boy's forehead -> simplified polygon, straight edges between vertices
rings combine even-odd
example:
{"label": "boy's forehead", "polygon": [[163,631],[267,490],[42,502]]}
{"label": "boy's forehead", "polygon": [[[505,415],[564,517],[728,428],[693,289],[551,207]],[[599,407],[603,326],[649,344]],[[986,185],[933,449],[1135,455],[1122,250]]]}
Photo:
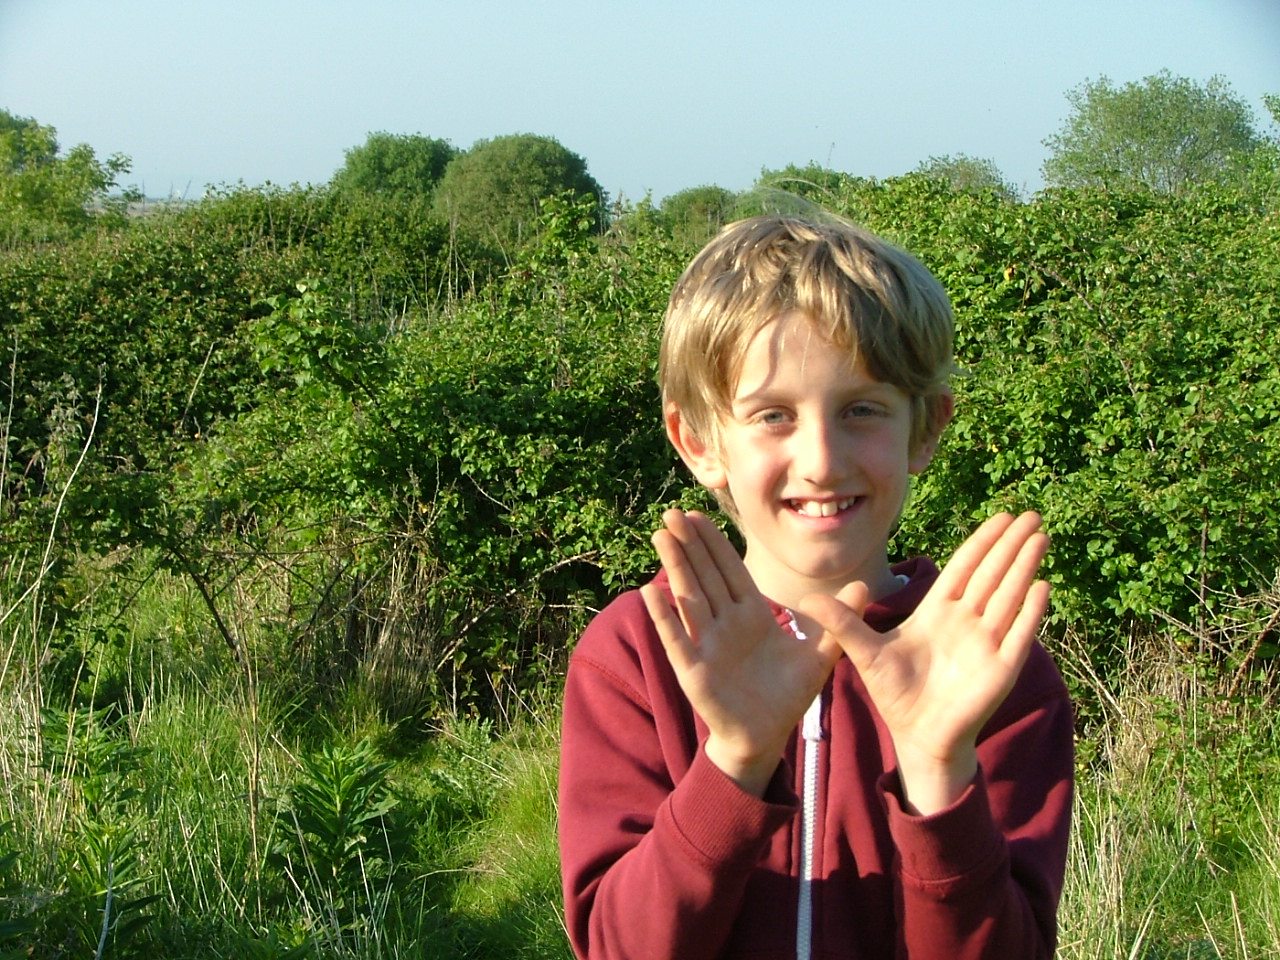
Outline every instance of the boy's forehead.
{"label": "boy's forehead", "polygon": [[807,313],[799,310],[790,310],[770,319],[751,336],[739,357],[737,368],[728,382],[730,398],[758,390],[768,384],[783,363],[799,363],[802,368],[811,362],[836,363],[848,369],[851,378],[867,382],[879,382],[868,369],[855,344],[846,345],[836,342],[817,320]]}

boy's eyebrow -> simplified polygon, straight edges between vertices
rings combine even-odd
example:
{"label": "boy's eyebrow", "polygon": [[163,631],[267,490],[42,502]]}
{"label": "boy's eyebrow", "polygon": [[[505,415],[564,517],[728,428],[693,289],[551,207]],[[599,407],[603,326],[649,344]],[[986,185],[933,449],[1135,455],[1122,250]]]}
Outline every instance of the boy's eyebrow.
{"label": "boy's eyebrow", "polygon": [[[860,396],[869,394],[876,398],[889,399],[900,393],[905,394],[902,389],[891,383],[863,376],[853,383],[843,392],[851,397],[856,395]],[[790,399],[788,391],[774,386],[766,381],[764,385],[748,394],[730,397],[729,404],[731,408],[741,405],[752,405],[777,402]]]}
{"label": "boy's eyebrow", "polygon": [[761,404],[770,405],[783,398],[766,386],[749,394],[729,397],[729,406],[731,410],[744,406],[755,406]]}

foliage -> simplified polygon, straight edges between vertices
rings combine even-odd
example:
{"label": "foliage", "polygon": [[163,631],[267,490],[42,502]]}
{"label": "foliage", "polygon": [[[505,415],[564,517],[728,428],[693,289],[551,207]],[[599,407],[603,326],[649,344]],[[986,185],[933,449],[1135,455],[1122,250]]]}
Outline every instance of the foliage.
{"label": "foliage", "polygon": [[[266,557],[284,576],[281,644],[295,651],[297,694],[309,703],[342,703],[348,683],[394,718],[468,704],[485,707],[554,679],[566,646],[592,610],[653,567],[647,529],[666,502],[702,502],[663,443],[652,376],[657,326],[670,286],[698,241],[649,204],[619,210],[605,235],[596,233],[596,200],[571,193],[543,199],[535,235],[503,277],[480,287],[458,276],[474,258],[424,204],[386,197],[271,190],[230,192],[132,225],[126,232],[0,258],[0,326],[13,351],[3,477],[6,550],[35,549],[59,515],[57,537],[91,552],[138,545],[198,587],[238,661],[224,596]],[[920,173],[887,181],[824,178],[832,207],[915,250],[950,290],[959,316],[959,411],[933,467],[920,479],[895,550],[945,557],[980,518],[1000,506],[1041,508],[1056,542],[1049,564],[1056,623],[1098,633],[1100,646],[1160,614],[1198,622],[1269,575],[1279,551],[1268,490],[1277,483],[1276,345],[1269,332],[1280,268],[1270,236],[1279,181],[1264,144],[1246,180],[1160,200],[1148,193],[1051,191],[1024,203]],[[68,618],[76,593],[61,580],[46,615]],[[81,663],[69,645],[53,672],[65,682]]]}
{"label": "foliage", "polygon": [[317,754],[301,757],[299,777],[289,788],[285,808],[282,812],[272,858],[314,910],[340,930],[350,929],[364,904],[378,897],[391,882],[396,854],[403,852],[399,828],[388,818],[398,799],[389,791],[388,776],[394,764],[376,759],[371,742],[362,741],[347,749],[325,744]]}
{"label": "foliage", "polygon": [[849,183],[843,210],[920,254],[951,294],[958,314],[957,358],[969,374],[956,382],[957,414],[932,465],[918,481],[897,548],[945,558],[979,519],[998,507],[1042,509],[1054,544],[1048,563],[1056,622],[1095,634],[1101,648],[1117,642],[1116,624],[1151,621],[1159,611],[1189,623],[1212,617],[1224,601],[1269,580],[1280,549],[1267,490],[1280,481],[1280,412],[1276,391],[1280,348],[1268,333],[1280,263],[1265,239],[1275,214],[1259,214],[1254,193],[1212,186],[1180,198],[1158,199],[1148,193],[1051,193],[1017,205],[993,195],[956,194],[938,181],[911,177],[879,184]]}
{"label": "foliage", "polygon": [[556,804],[558,757],[558,724],[535,713],[487,750],[501,774],[483,820],[473,820],[462,845],[467,857],[479,867],[455,890],[451,906],[456,915],[472,921],[464,945],[471,956],[518,956],[534,960],[568,960],[572,955],[564,932],[556,825]]}
{"label": "foliage", "polygon": [[101,162],[90,147],[82,143],[61,156],[55,129],[28,118],[19,117],[0,109],[0,249],[66,239],[84,232],[94,219],[94,207],[120,217],[122,205],[108,201],[108,194],[116,187],[118,179],[130,169],[129,159],[116,153]]}
{"label": "foliage", "polygon": [[1251,957],[1280,954],[1280,932],[1275,923],[1280,902],[1280,882],[1274,869],[1280,850],[1276,813],[1280,812],[1280,728],[1275,717],[1275,668],[1221,674],[1202,651],[1214,649],[1231,660],[1251,647],[1275,620],[1279,596],[1273,588],[1242,602],[1232,623],[1207,635],[1171,628],[1132,640],[1112,681],[1102,682],[1090,663],[1094,657],[1085,638],[1074,636],[1057,652],[1065,674],[1080,684],[1081,701],[1100,707],[1082,727],[1078,742],[1077,793],[1066,884],[1061,911],[1059,954],[1066,957],[1124,956],[1154,960],[1178,957]]}
{"label": "foliage", "polygon": [[1147,189],[1166,194],[1183,194],[1198,184],[1226,182],[1237,176],[1236,161],[1256,148],[1258,140],[1249,106],[1238,98],[1225,79],[1217,75],[1202,85],[1166,70],[1117,88],[1107,77],[1086,81],[1066,94],[1072,109],[1061,131],[1044,141],[1051,152],[1041,171],[1050,187],[1100,187],[1117,190]]}
{"label": "foliage", "polygon": [[1280,94],[1269,93],[1263,95],[1264,104],[1271,118],[1271,121],[1274,126],[1280,126]]}
{"label": "foliage", "polygon": [[364,144],[346,151],[344,164],[334,175],[330,185],[338,192],[349,194],[374,194],[402,201],[428,200],[448,164],[459,153],[448,141],[417,135],[397,135],[384,132],[369,133]]}
{"label": "foliage", "polygon": [[327,199],[327,219],[318,249],[327,283],[345,293],[357,313],[382,322],[390,330],[409,312],[426,312],[475,288],[492,273],[496,266],[480,251],[451,234],[449,224],[435,211],[428,198],[398,199],[394,196],[338,194]]}
{"label": "foliage", "polygon": [[527,134],[515,134],[479,141],[449,162],[435,192],[435,209],[455,227],[461,236],[499,252],[510,262],[519,250],[534,240],[541,200],[569,190],[575,197],[594,200],[593,225],[601,226],[606,192],[589,174],[585,160],[550,137]]}
{"label": "foliage", "polygon": [[[16,869],[20,854],[18,850],[9,849],[7,842],[0,853],[0,951],[0,956],[8,960],[22,955],[19,938],[36,930],[36,921],[24,908],[22,891]],[[4,837],[13,830],[13,821],[0,821],[0,837]]]}
{"label": "foliage", "polygon": [[139,752],[127,739],[127,723],[123,718],[109,719],[106,711],[46,708],[41,725],[45,766],[54,783],[70,795],[69,841],[59,852],[61,873],[67,884],[39,913],[41,927],[48,935],[64,938],[69,948],[87,951],[110,946],[113,956],[146,955],[147,929],[155,917],[146,911],[161,898],[147,891],[152,881],[147,857],[138,840],[141,828],[136,801],[142,794],[136,783],[140,765]]}
{"label": "foliage", "polygon": [[[91,956],[75,923],[100,934],[104,899],[69,899],[82,834],[126,821],[135,832],[130,846],[150,890],[163,894],[144,909],[150,920],[105,956],[316,958],[427,956],[448,960],[497,955],[538,960],[567,960],[556,865],[554,790],[558,742],[553,699],[524,701],[500,722],[457,718],[433,725],[426,743],[418,729],[328,713],[301,728],[294,712],[264,706],[288,698],[266,691],[256,717],[222,675],[226,660],[202,655],[214,637],[187,599],[187,584],[160,573],[140,586],[129,581],[129,561],[117,557],[116,566],[79,605],[94,614],[81,630],[114,625],[142,696],[104,711],[62,709],[38,716],[44,692],[35,681],[48,637],[33,635],[29,612],[6,622],[6,664],[0,694],[8,721],[0,732],[5,816],[23,829],[0,834],[0,878],[8,881],[10,916],[40,925],[38,929],[9,929],[0,946],[27,957]],[[1275,920],[1280,902],[1277,767],[1280,745],[1273,667],[1251,654],[1274,640],[1278,594],[1274,588],[1233,608],[1231,629],[1194,637],[1175,627],[1136,636],[1107,680],[1101,679],[1092,638],[1069,634],[1054,652],[1089,711],[1080,726],[1077,806],[1058,947],[1062,957],[1133,956],[1153,960],[1190,956],[1264,957],[1280,952]],[[298,785],[322,785],[311,808],[331,827],[346,796],[356,817],[393,795],[397,806],[344,835],[386,856],[382,884],[345,886],[337,897],[353,905],[348,928],[338,930],[316,883],[286,897],[275,869],[253,870],[246,786],[257,769],[269,796],[288,798]],[[276,625],[249,609],[242,637],[246,648],[266,648]],[[0,567],[0,609],[11,604],[13,569]],[[288,677],[263,661],[262,686],[273,687]],[[88,805],[85,785],[107,802]],[[258,760],[247,745],[255,739],[264,747]]]}
{"label": "foliage", "polygon": [[265,189],[218,192],[200,203],[150,215],[121,232],[41,249],[17,251],[0,258],[0,338],[6,345],[4,455],[0,481],[0,507],[7,519],[0,540],[12,550],[42,539],[70,476],[76,475],[61,513],[78,517],[74,526],[58,531],[89,549],[109,549],[122,544],[181,544],[187,533],[163,504],[189,446],[199,447],[215,425],[256,407],[281,385],[271,367],[266,374],[253,358],[250,332],[273,298],[322,269],[355,310],[370,317],[370,337],[386,336],[407,309],[426,310],[461,295],[473,282],[457,267],[446,227],[422,204],[401,204],[378,197],[338,198],[325,191]]}
{"label": "foliage", "polygon": [[1006,180],[993,159],[972,157],[964,154],[932,156],[917,167],[915,172],[930,178],[942,180],[957,192],[978,192],[991,189],[1003,199],[1014,201],[1018,199],[1017,190]]}
{"label": "foliage", "polygon": [[11,369],[7,453],[12,469],[2,478],[8,503],[24,503],[24,522],[5,529],[2,540],[21,543],[47,529],[46,508],[56,500],[81,450],[89,454],[67,505],[79,519],[72,537],[91,547],[145,541],[158,531],[158,506],[183,443],[200,437],[215,422],[255,404],[257,390],[247,373],[251,359],[238,329],[254,313],[254,298],[280,290],[306,268],[311,252],[286,232],[310,229],[304,221],[286,222],[304,204],[264,194],[250,212],[258,224],[216,201],[169,215],[158,214],[126,231],[40,250],[19,251],[0,259],[0,335],[9,348]]}
{"label": "foliage", "polygon": [[[491,916],[454,905],[462,883],[481,897],[494,859],[472,836],[505,804],[521,760],[487,722],[454,722],[432,743],[398,736],[364,718],[364,737],[328,730],[320,743],[298,742],[285,713],[266,707],[279,694],[267,689],[256,717],[220,676],[219,661],[202,658],[199,637],[167,657],[136,641],[148,622],[169,620],[174,608],[164,597],[184,584],[169,578],[139,593],[108,583],[85,604],[96,609],[100,626],[113,621],[134,640],[127,645],[144,698],[108,709],[50,709],[32,716],[45,692],[33,680],[42,650],[25,614],[7,652],[2,698],[9,721],[0,734],[0,753],[6,769],[0,803],[22,830],[0,833],[0,953],[48,960],[69,956],[139,957],[143,956],[224,957],[476,956],[462,945],[493,942]],[[264,778],[266,794],[286,800],[274,835],[264,823],[263,851],[279,842],[302,887],[294,890],[272,865],[255,869],[249,839],[254,829],[244,787],[255,775]],[[548,905],[556,894],[539,876],[538,903]],[[545,943],[561,935],[553,915],[543,926]],[[8,608],[12,581],[0,578],[0,604]],[[521,825],[551,837],[549,820]],[[246,745],[260,736],[264,749],[258,758]],[[245,634],[246,647],[259,647],[261,638]],[[340,885],[322,882],[333,874],[344,875]],[[274,687],[264,663],[263,687]]]}
{"label": "foliage", "polygon": [[[556,674],[559,658],[547,654],[575,632],[609,587],[628,580],[647,565],[648,492],[660,494],[671,481],[673,460],[653,419],[635,413],[658,407],[651,372],[652,303],[673,281],[672,274],[630,276],[633,263],[614,246],[603,264],[593,244],[590,201],[548,203],[539,242],[516,265],[510,283],[498,291],[504,323],[493,323],[493,307],[476,301],[458,306],[445,322],[418,322],[388,340],[352,318],[330,292],[307,285],[295,297],[270,299],[271,313],[253,325],[256,354],[266,376],[288,375],[294,385],[212,437],[170,500],[188,529],[253,531],[255,515],[289,517],[283,528],[301,531],[295,549],[323,547],[339,557],[358,602],[348,606],[342,636],[314,646],[419,677],[418,709],[429,709],[441,697],[490,698],[509,684],[532,688]],[[321,575],[322,590],[296,602],[328,604],[336,586]],[[256,541],[240,532],[242,550]]]}
{"label": "foliage", "polygon": [[718,186],[706,185],[683,190],[664,198],[659,206],[659,212],[674,235],[695,250],[705,243],[725,225],[736,218],[737,196],[730,191]]}
{"label": "foliage", "polygon": [[[893,180],[857,179],[813,164],[769,172],[743,197],[705,187],[601,215],[599,186],[545,185],[525,199],[502,245],[431,197],[384,188],[230,189],[102,231],[86,229],[82,202],[67,221],[0,254],[0,583],[3,818],[24,828],[0,832],[0,949],[38,958],[90,954],[104,933],[115,956],[565,956],[554,862],[554,724],[521,725],[530,705],[554,701],[567,650],[592,612],[654,569],[648,536],[665,504],[706,505],[663,441],[653,371],[657,329],[672,282],[716,220],[762,210],[836,211],[918,253],[949,289],[958,315],[958,412],[933,465],[919,480],[892,550],[945,558],[980,518],[1001,507],[1042,509],[1054,543],[1046,573],[1056,589],[1050,636],[1079,703],[1081,804],[1061,953],[1068,956],[1278,955],[1275,815],[1276,487],[1280,485],[1280,351],[1274,332],[1280,281],[1280,170],[1274,140],[1261,141],[1229,176],[1162,196],[1142,189],[1051,189],[1022,203],[1003,189],[973,189],[945,157]],[[59,158],[50,130],[5,114],[8,156]],[[509,161],[493,146],[489,173],[539,161],[542,137],[521,139]]]}

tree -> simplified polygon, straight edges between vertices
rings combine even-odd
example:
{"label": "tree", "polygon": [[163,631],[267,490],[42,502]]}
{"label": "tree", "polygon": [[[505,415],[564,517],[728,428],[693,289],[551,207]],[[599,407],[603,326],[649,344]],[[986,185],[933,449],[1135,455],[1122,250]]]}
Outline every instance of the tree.
{"label": "tree", "polygon": [[338,192],[349,194],[357,193],[386,195],[401,199],[429,197],[450,162],[459,152],[448,141],[417,135],[397,135],[385,132],[369,133],[364,144],[346,151],[344,164],[333,177],[331,184]]}
{"label": "tree", "polygon": [[809,199],[820,204],[832,203],[847,175],[810,161],[804,168],[791,163],[779,170],[763,169],[752,190],[778,190]]}
{"label": "tree", "polygon": [[1237,161],[1254,150],[1260,139],[1254,129],[1252,112],[1221,76],[1214,76],[1204,86],[1184,77],[1175,77],[1167,70],[1117,88],[1107,77],[1085,82],[1067,93],[1072,110],[1061,131],[1043,142],[1052,151],[1042,170],[1047,185],[1069,187],[1147,188],[1161,193],[1182,194],[1199,182],[1227,180],[1237,174]]}
{"label": "tree", "polygon": [[700,246],[717,233],[722,226],[734,219],[737,200],[735,194],[724,188],[712,184],[684,189],[663,199],[659,209],[664,220],[675,235]]}
{"label": "tree", "polygon": [[117,206],[107,202],[109,192],[116,186],[118,178],[130,169],[130,160],[116,153],[99,162],[90,146],[80,144],[61,156],[54,127],[39,124],[32,118],[19,117],[0,109],[0,246],[47,241],[78,233],[91,222],[94,210],[118,212]]}
{"label": "tree", "polygon": [[977,193],[987,189],[1008,200],[1017,200],[1017,191],[1003,176],[993,160],[986,158],[977,158],[962,154],[955,155],[932,156],[926,161],[921,162],[915,171],[929,178],[944,181],[955,191]]}
{"label": "tree", "polygon": [[762,169],[761,174],[751,188],[738,196],[735,215],[741,217],[769,214],[796,215],[820,215],[822,210],[837,206],[841,188],[849,178],[844,174],[821,166],[813,161],[802,168],[792,163],[779,170]]}
{"label": "tree", "polygon": [[[449,161],[435,193],[435,209],[449,219],[460,233],[509,255],[533,237],[542,200],[567,192],[577,197],[594,196],[597,211],[603,211],[606,193],[588,172],[585,160],[550,137],[527,134],[517,134],[477,141],[470,149]],[[598,213],[595,227],[601,223]]]}
{"label": "tree", "polygon": [[1268,128],[1259,135],[1260,146],[1268,147],[1273,152],[1280,148],[1280,93],[1264,93],[1261,98],[1269,121]]}

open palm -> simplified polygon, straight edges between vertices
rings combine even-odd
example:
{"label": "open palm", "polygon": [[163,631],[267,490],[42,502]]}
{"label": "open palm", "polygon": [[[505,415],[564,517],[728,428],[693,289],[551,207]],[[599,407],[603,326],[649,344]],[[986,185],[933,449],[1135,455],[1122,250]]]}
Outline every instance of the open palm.
{"label": "open palm", "polygon": [[834,637],[815,642],[798,639],[780,627],[736,551],[710,519],[701,514],[672,510],[663,515],[665,527],[654,534],[653,542],[669,578],[675,601],[674,611],[659,590],[651,585],[641,591],[682,689],[711,732],[706,748],[712,759],[739,782],[752,781],[762,788],[777,764],[789,736],[824,683],[842,652]]}
{"label": "open palm", "polygon": [[943,766],[971,753],[980,729],[1010,691],[1028,655],[1048,602],[1048,584],[1034,579],[1048,545],[1037,514],[1027,512],[1016,518],[1003,513],[989,519],[961,546],[916,611],[898,627],[883,634],[869,628],[856,611],[865,604],[865,586],[853,583],[835,597],[808,597],[800,607],[832,635],[857,668],[870,695],[890,731],[900,758],[906,753]]}

